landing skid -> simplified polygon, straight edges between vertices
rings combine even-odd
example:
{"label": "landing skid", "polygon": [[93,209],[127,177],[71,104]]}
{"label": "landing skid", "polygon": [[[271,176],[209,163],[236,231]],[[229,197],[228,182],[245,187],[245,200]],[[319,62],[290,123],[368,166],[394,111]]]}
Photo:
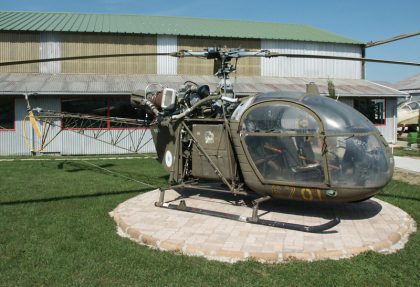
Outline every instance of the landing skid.
{"label": "landing skid", "polygon": [[341,220],[337,217],[323,224],[319,225],[313,225],[311,226],[277,221],[262,219],[258,216],[259,204],[272,198],[269,196],[262,197],[257,199],[252,202],[253,203],[252,216],[250,217],[228,213],[198,208],[191,207],[187,206],[185,200],[181,200],[179,204],[164,203],[164,196],[165,190],[160,189],[159,202],[155,202],[155,206],[162,208],[188,212],[193,213],[206,215],[211,216],[248,223],[281,228],[305,232],[314,233],[319,233],[327,230],[339,224]]}

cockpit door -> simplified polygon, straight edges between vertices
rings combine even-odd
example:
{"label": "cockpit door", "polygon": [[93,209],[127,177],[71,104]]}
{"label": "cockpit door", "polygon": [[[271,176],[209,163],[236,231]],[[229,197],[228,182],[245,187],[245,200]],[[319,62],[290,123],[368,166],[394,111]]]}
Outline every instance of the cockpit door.
{"label": "cockpit door", "polygon": [[324,150],[325,144],[325,139],[322,132],[323,128],[321,121],[312,111],[295,103],[284,101],[265,101],[250,107],[242,116],[240,126],[241,141],[251,165],[262,182],[269,183],[288,183],[309,186],[323,186],[329,184],[329,178],[327,168],[327,162]]}

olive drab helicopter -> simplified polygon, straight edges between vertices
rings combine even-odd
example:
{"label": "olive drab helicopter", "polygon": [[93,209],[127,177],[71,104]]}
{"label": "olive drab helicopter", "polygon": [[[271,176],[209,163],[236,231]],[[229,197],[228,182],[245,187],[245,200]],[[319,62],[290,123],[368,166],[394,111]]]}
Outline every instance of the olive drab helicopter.
{"label": "olive drab helicopter", "polygon": [[[187,206],[183,199],[179,204],[165,203],[165,189],[161,188],[156,207],[192,212],[252,223],[310,232],[321,232],[338,224],[341,219],[335,218],[321,225],[311,226],[261,219],[258,214],[260,203],[273,199],[318,202],[354,202],[366,200],[380,191],[392,179],[394,163],[390,148],[378,130],[367,118],[349,106],[330,97],[320,96],[317,86],[312,83],[307,83],[307,91],[302,93],[282,91],[246,96],[236,95],[229,75],[237,69],[232,60],[247,57],[299,57],[335,59],[415,65],[419,64],[374,59],[274,53],[268,50],[249,51],[244,49],[210,48],[200,52],[184,51],[170,53],[101,55],[21,61],[0,63],[0,66],[41,62],[94,58],[163,55],[177,57],[197,57],[220,62],[216,75],[220,80],[215,90],[211,91],[208,85],[201,85],[187,80],[179,89],[170,89],[161,84],[151,83],[143,90],[134,92],[131,97],[131,104],[135,109],[146,112],[146,120],[110,118],[114,121],[142,125],[150,128],[158,159],[169,174],[170,188],[189,188],[257,197],[252,203],[252,216],[246,217]],[[81,118],[89,120],[101,120],[101,117],[46,111],[39,108],[32,108],[28,101],[28,119],[34,128],[36,134],[42,135],[37,121],[47,122],[49,117],[58,117],[62,119]]]}

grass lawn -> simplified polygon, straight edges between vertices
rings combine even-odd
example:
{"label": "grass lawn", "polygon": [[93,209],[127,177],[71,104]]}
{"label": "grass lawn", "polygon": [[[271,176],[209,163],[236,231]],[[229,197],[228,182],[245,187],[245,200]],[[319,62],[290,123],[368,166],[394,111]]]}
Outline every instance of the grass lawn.
{"label": "grass lawn", "polygon": [[[80,161],[68,161],[64,159],[51,161],[28,161],[0,162],[0,286],[125,286],[129,285],[144,286],[334,286],[342,285],[365,286],[420,286],[420,237],[418,232],[412,237],[404,249],[391,255],[385,255],[369,252],[350,259],[335,261],[329,260],[309,263],[301,262],[273,265],[248,261],[230,264],[153,250],[117,235],[114,220],[107,214],[126,199],[151,189],[135,182],[113,175]],[[154,159],[135,159],[131,160],[91,160],[95,164],[155,186],[166,185],[167,175]],[[420,186],[411,186],[402,182],[392,181],[378,197],[404,209],[419,223],[420,219]]]}
{"label": "grass lawn", "polygon": [[394,156],[401,156],[416,157],[420,157],[420,150],[418,149],[409,149],[400,147],[398,148],[394,148],[393,153]]}

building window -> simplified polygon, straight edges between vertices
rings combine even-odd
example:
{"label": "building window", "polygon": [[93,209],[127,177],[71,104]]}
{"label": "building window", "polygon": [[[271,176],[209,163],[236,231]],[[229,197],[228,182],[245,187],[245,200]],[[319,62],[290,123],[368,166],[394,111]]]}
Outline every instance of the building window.
{"label": "building window", "polygon": [[376,125],[385,125],[386,123],[386,104],[385,99],[368,99],[362,98],[360,99],[354,99],[354,108],[367,117],[370,121]]}
{"label": "building window", "polygon": [[8,97],[0,96],[0,131],[3,130],[14,130],[15,128],[15,101],[13,97]]}
{"label": "building window", "polygon": [[[114,118],[119,118],[138,119],[143,120],[145,117],[145,111],[138,111],[134,109],[130,103],[130,99],[128,95],[123,97],[109,97],[109,117]],[[109,125],[111,129],[112,128],[138,128],[138,125],[131,125],[127,123],[123,123],[116,121],[110,121]]]}
{"label": "building window", "polygon": [[[84,119],[72,118],[64,118],[62,121],[62,127],[65,129],[97,129],[140,128],[139,124],[132,124],[113,121],[113,118],[121,118],[138,119],[144,116],[135,110],[131,105],[129,96],[87,96],[82,95],[80,96],[62,97],[62,112],[66,112],[74,114],[80,114],[92,116]],[[96,116],[102,120],[95,119]]]}

